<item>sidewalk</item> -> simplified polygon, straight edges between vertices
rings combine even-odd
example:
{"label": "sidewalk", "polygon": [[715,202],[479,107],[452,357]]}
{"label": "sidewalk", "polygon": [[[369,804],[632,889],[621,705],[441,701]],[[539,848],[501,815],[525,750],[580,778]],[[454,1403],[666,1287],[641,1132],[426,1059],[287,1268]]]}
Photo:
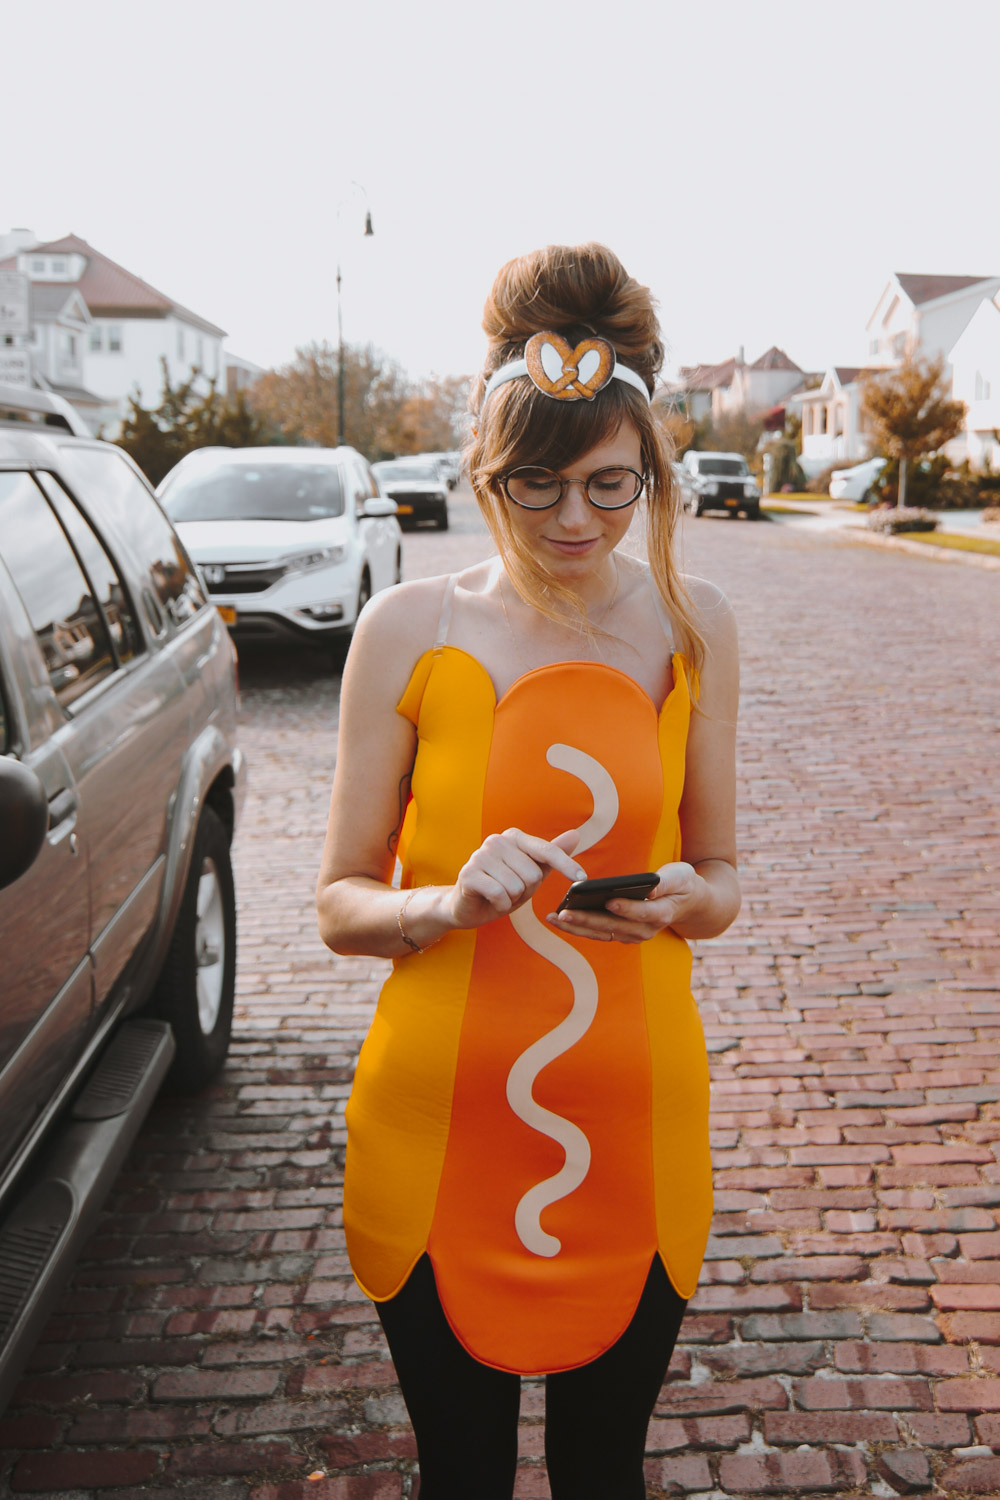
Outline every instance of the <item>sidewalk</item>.
{"label": "sidewalk", "polygon": [[[794,528],[706,518],[684,521],[686,567],[720,582],[737,608],[743,653],[739,836],[745,896],[742,914],[723,938],[696,945],[694,980],[710,1051],[717,1200],[709,1257],[649,1433],[648,1494],[735,1499],[915,1495],[1000,1497],[1000,791],[997,775],[997,579]],[[143,1132],[0,1430],[0,1496],[91,1500],[407,1500],[414,1491],[414,1447],[378,1322],[349,1274],[340,1220],[344,1102],[385,964],[328,955],[316,938],[312,898],[335,752],[339,679],[317,662],[248,656],[240,663],[251,790],[237,850],[241,948],[236,1046],[222,1082],[196,1101],[161,1101]],[[527,1382],[522,1406],[520,1500],[548,1496],[542,1460],[542,1387]],[[408,537],[409,576],[461,556],[461,515],[451,534]]]}
{"label": "sidewalk", "polygon": [[[800,525],[844,532],[854,541],[945,561],[957,562],[991,570],[1000,569],[1000,555],[976,552],[959,548],[937,546],[909,538],[905,535],[887,536],[870,531],[866,524],[866,513],[855,510],[845,502],[772,494],[762,500],[763,512],[770,520],[787,525]],[[958,525],[945,510],[940,515],[938,532],[959,536],[974,536],[1000,543],[1000,524],[980,522],[975,528]]]}

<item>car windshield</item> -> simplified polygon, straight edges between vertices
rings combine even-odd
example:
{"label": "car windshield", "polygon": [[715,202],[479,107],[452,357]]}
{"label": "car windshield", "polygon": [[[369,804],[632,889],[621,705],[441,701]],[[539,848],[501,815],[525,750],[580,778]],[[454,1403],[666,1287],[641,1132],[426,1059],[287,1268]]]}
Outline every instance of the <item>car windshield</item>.
{"label": "car windshield", "polygon": [[746,460],[735,458],[706,458],[698,460],[698,473],[705,475],[728,476],[734,475],[745,476],[749,473]]}
{"label": "car windshield", "polygon": [[344,514],[344,503],[339,470],[333,466],[317,464],[271,463],[265,465],[225,464],[180,478],[164,497],[163,504],[173,522],[235,520],[311,521]]}
{"label": "car windshield", "polygon": [[434,478],[434,473],[430,466],[423,466],[415,464],[406,464],[400,465],[393,464],[389,465],[375,465],[375,472],[381,480],[390,482],[398,480],[429,480]]}

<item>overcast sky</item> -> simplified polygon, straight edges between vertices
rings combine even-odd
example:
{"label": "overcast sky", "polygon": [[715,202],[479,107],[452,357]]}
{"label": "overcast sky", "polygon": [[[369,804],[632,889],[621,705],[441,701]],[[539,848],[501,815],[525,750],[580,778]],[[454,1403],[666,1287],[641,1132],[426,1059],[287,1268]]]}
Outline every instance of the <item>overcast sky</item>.
{"label": "overcast sky", "polygon": [[[672,366],[725,359],[742,345],[749,361],[776,343],[807,370],[864,358],[864,326],[891,272],[991,275],[1000,271],[996,0],[843,0],[824,5],[796,0],[499,0],[461,4],[448,0],[283,0],[278,6],[215,0],[46,0],[45,5],[5,6],[1,27],[8,144],[0,177],[0,230],[26,225],[47,240],[72,231],[165,293],[228,330],[228,348],[264,366],[285,362],[301,343],[336,336],[335,269],[340,241],[345,339],[378,346],[415,375],[470,373],[482,359],[481,307],[495,272],[506,259],[544,243],[603,239],[657,295]],[[368,206],[376,234],[361,235]]]}

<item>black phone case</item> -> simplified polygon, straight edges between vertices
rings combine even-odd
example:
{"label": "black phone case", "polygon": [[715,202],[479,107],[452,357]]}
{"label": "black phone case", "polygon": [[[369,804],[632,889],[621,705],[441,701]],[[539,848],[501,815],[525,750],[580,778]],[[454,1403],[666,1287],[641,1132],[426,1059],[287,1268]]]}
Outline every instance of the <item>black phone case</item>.
{"label": "black phone case", "polygon": [[629,875],[597,878],[574,882],[567,891],[557,910],[602,910],[611,899],[645,899],[660,881],[655,871]]}

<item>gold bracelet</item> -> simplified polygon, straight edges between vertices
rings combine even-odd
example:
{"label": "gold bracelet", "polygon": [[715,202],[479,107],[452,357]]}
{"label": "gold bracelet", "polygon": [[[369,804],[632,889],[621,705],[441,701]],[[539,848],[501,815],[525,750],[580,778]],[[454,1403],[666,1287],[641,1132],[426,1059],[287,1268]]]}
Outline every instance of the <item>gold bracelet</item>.
{"label": "gold bracelet", "polygon": [[409,949],[418,955],[422,955],[426,951],[414,939],[407,935],[403,925],[403,916],[410,902],[417,892],[417,888],[412,888],[406,896],[396,915],[397,926],[400,936]]}

